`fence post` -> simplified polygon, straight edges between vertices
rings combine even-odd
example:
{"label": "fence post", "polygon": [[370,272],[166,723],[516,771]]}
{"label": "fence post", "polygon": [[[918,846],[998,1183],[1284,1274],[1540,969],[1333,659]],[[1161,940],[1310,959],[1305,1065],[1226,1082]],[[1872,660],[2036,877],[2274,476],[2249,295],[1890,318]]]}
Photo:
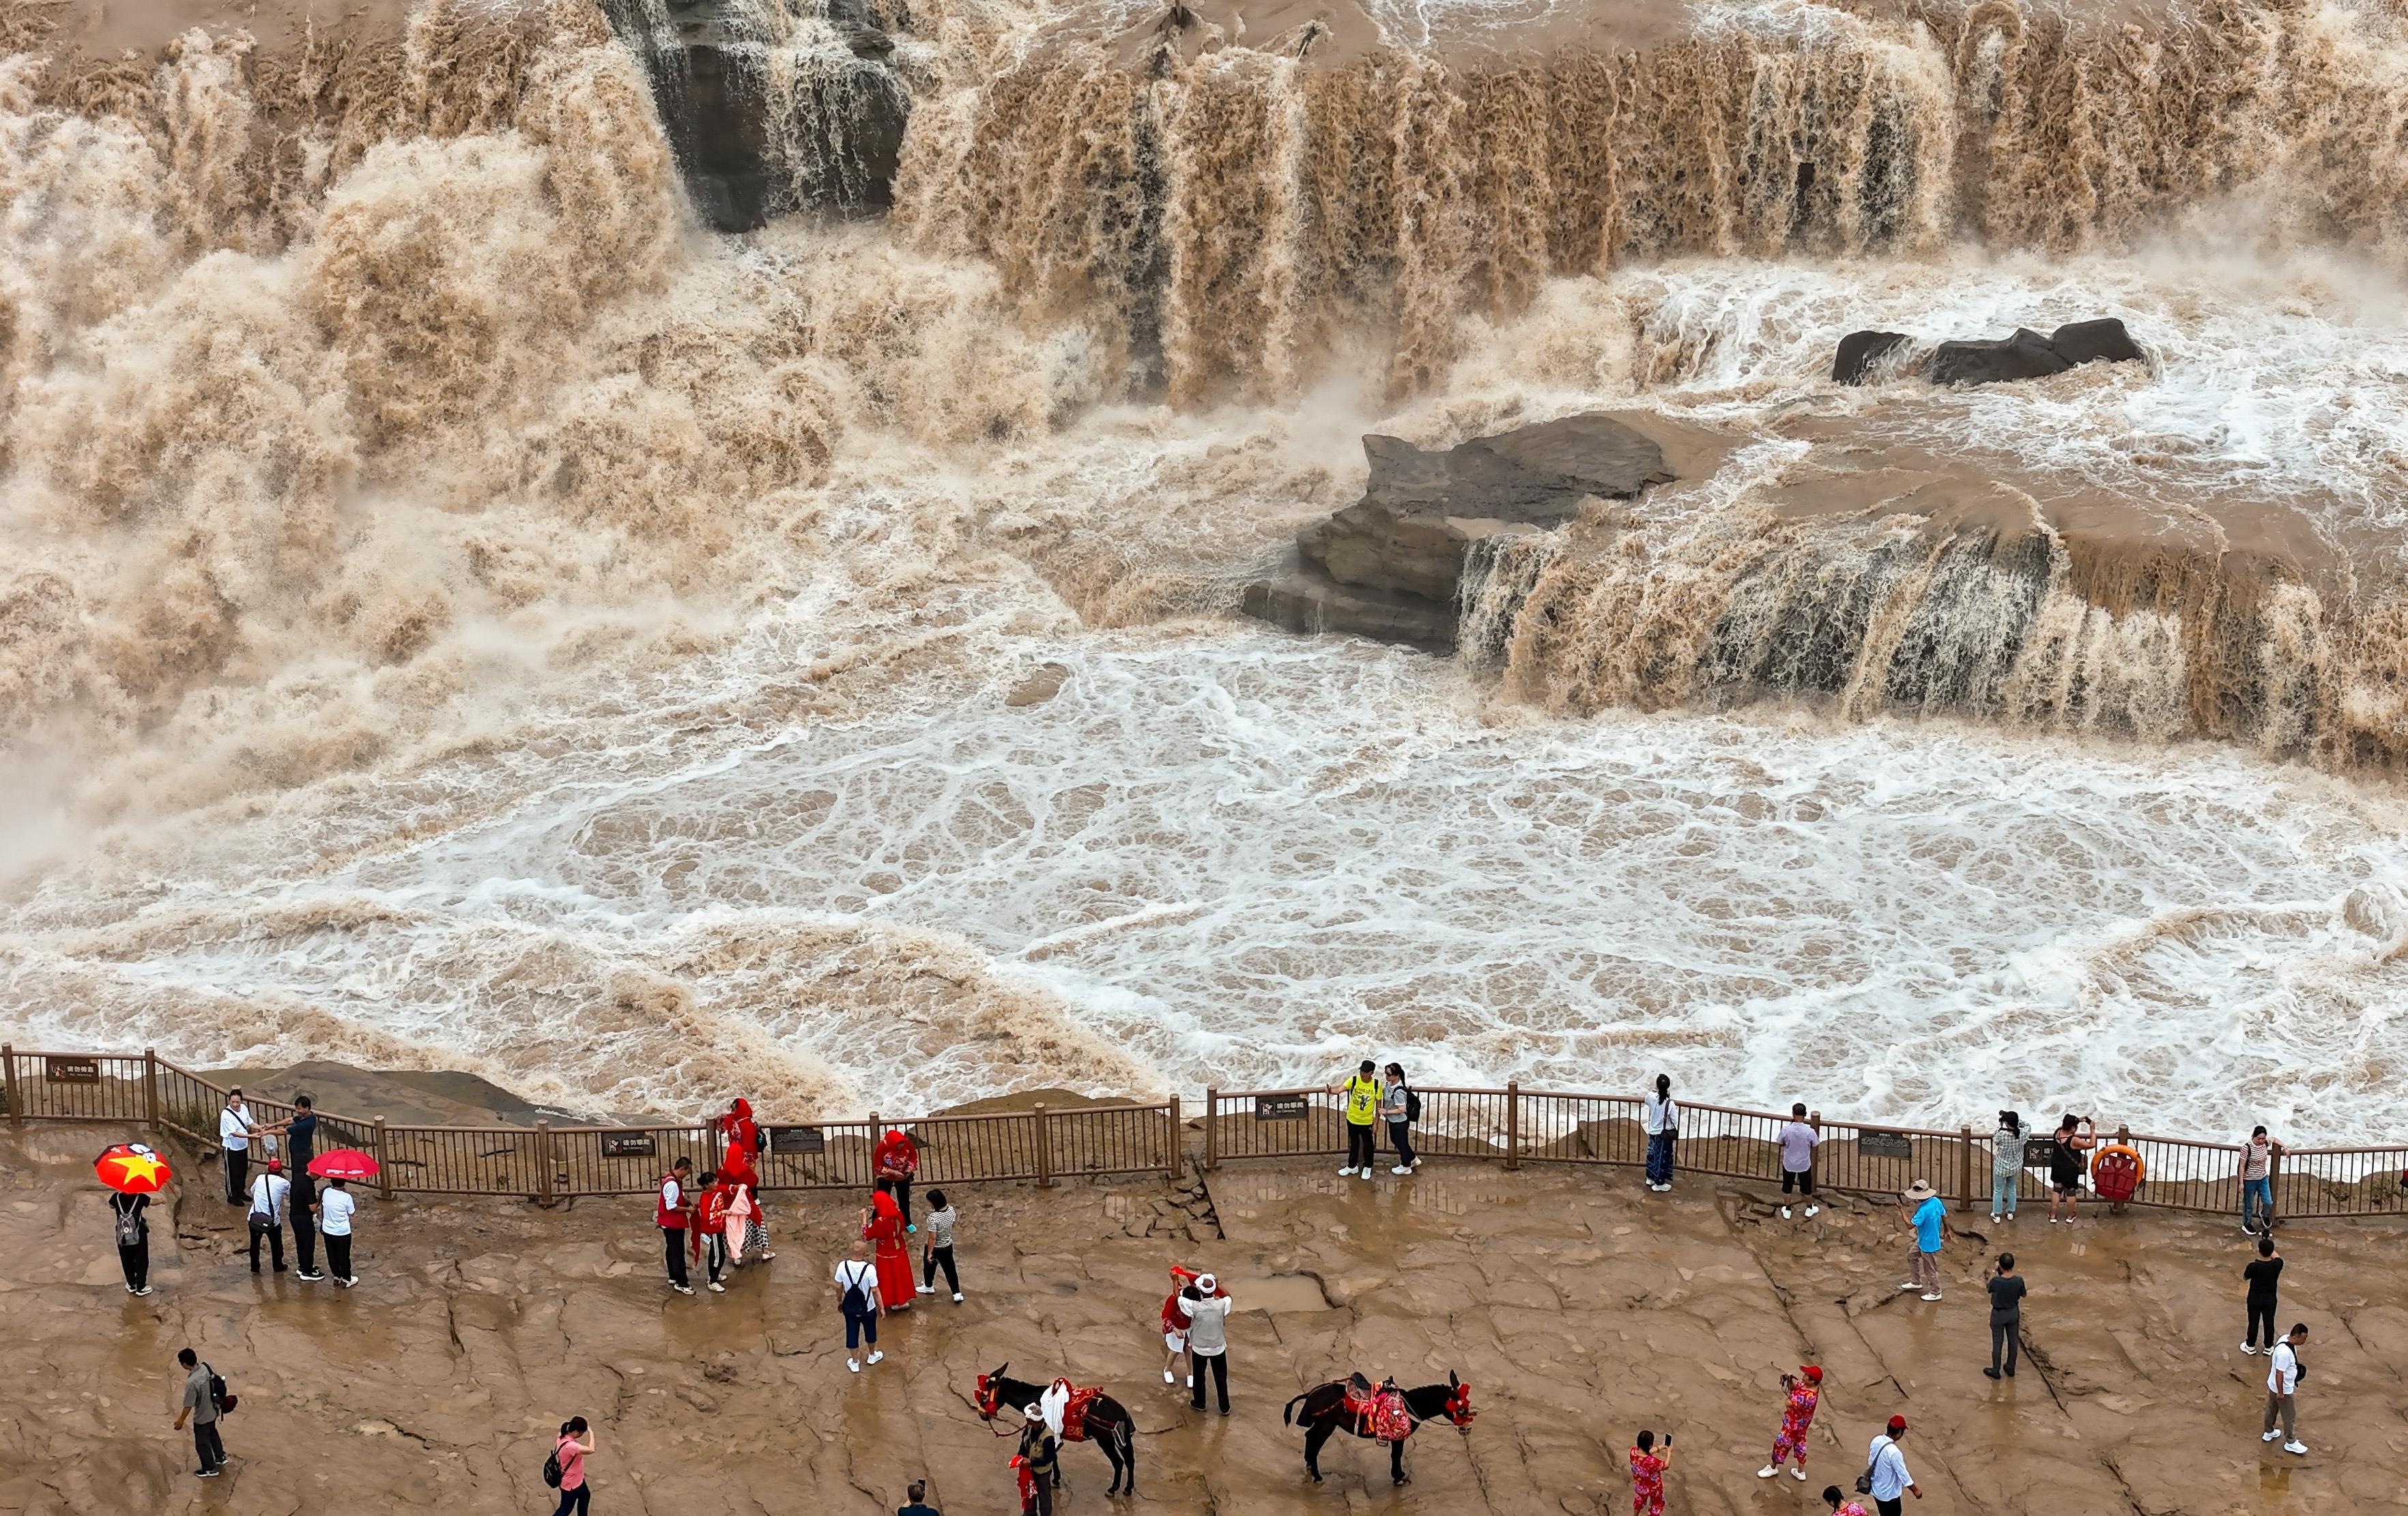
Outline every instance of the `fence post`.
{"label": "fence post", "polygon": [[9,1123],[12,1127],[22,1126],[23,1117],[12,1044],[0,1044],[0,1069],[5,1069],[5,1097],[8,1111]]}
{"label": "fence post", "polygon": [[379,1190],[380,1200],[391,1201],[394,1197],[393,1173],[389,1154],[386,1119],[380,1116],[375,1119],[373,1138],[375,1149],[374,1155],[379,1166]]}
{"label": "fence post", "polygon": [[554,1202],[555,1173],[551,1125],[548,1120],[538,1118],[537,1123],[534,1145],[537,1168],[538,1203],[549,1209]]}
{"label": "fence post", "polygon": [[1168,1140],[1166,1146],[1165,1174],[1167,1179],[1175,1181],[1178,1177],[1183,1141],[1181,1097],[1175,1092],[1169,1098],[1168,1112]]}
{"label": "fence post", "polygon": [[1204,1116],[1205,1169],[1209,1172],[1217,1168],[1218,1159],[1217,1127],[1218,1094],[1216,1087],[1208,1087],[1205,1093],[1206,1098]]}
{"label": "fence post", "polygon": [[158,1084],[158,1062],[154,1048],[145,1048],[145,1103],[147,1123],[156,1134],[160,1127],[161,1116]]}
{"label": "fence post", "polygon": [[1050,1132],[1045,1105],[1040,1102],[1034,1104],[1035,1131],[1038,1180],[1040,1186],[1050,1186],[1053,1182]]}
{"label": "fence post", "polygon": [[1505,1168],[1517,1169],[1519,1166],[1519,1139],[1520,1130],[1518,1081],[1509,1080],[1506,1090],[1506,1145]]}
{"label": "fence post", "polygon": [[1971,1211],[1974,1207],[1972,1178],[1973,1128],[1969,1124],[1960,1126],[1960,1147],[1958,1171],[1959,1210]]}

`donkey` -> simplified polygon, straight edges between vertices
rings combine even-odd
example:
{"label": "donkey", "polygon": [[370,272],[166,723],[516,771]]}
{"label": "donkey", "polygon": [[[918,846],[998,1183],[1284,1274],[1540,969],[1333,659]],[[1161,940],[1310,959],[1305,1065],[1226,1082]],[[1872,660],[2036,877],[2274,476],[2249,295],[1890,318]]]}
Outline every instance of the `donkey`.
{"label": "donkey", "polygon": [[[1305,1460],[1308,1472],[1315,1482],[1323,1481],[1317,1457],[1325,1445],[1340,1429],[1365,1438],[1374,1435],[1344,1408],[1348,1385],[1343,1381],[1331,1381],[1317,1386],[1292,1399],[1283,1409],[1283,1423],[1306,1426]],[[1442,1417],[1466,1433],[1477,1413],[1470,1408],[1470,1388],[1451,1372],[1445,1384],[1431,1384],[1402,1392],[1412,1427]],[[1391,1444],[1391,1478],[1398,1486],[1411,1482],[1402,1464],[1404,1442],[1401,1438]]]}
{"label": "donkey", "polygon": [[[1092,1440],[1101,1449],[1113,1469],[1113,1479],[1107,1495],[1135,1494],[1134,1417],[1111,1396],[1099,1394],[1089,1405],[1081,1435],[1067,1440]],[[1047,1386],[1005,1377],[1008,1363],[977,1377],[975,1405],[982,1420],[991,1421],[1000,1412],[1017,1413],[1039,1400]],[[1055,1482],[1060,1480],[1057,1462]]]}

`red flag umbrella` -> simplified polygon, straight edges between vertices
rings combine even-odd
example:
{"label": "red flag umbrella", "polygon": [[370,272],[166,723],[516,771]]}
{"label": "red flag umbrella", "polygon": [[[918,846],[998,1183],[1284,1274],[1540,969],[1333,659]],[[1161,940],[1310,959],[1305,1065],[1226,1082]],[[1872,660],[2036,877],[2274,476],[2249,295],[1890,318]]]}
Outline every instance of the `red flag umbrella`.
{"label": "red flag umbrella", "polygon": [[374,1180],[380,1170],[374,1157],[357,1150],[337,1149],[317,1154],[307,1166],[311,1176],[327,1179],[340,1179],[348,1181]]}
{"label": "red flag umbrella", "polygon": [[107,1149],[95,1162],[95,1171],[102,1183],[120,1193],[131,1194],[150,1194],[162,1192],[174,1177],[168,1166],[150,1147],[141,1144],[119,1144]]}

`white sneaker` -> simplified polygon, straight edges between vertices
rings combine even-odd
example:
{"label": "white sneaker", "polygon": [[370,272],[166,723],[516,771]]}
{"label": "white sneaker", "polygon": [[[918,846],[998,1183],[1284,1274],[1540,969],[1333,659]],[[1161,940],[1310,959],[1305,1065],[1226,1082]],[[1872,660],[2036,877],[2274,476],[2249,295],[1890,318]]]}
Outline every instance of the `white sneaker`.
{"label": "white sneaker", "polygon": [[1338,1172],[1342,1177],[1351,1177],[1355,1173],[1355,1169],[1352,1165],[1341,1167]]}
{"label": "white sneaker", "polygon": [[1393,1167],[1391,1171],[1393,1175],[1401,1176],[1410,1175],[1412,1171],[1412,1166],[1399,1165]]}
{"label": "white sneaker", "polygon": [[2003,1217],[1998,1213],[1992,1213],[1989,1218],[1990,1222],[1994,1224],[2000,1224],[2003,1221]]}
{"label": "white sneaker", "polygon": [[1794,1467],[1792,1471],[1793,1477],[1800,1482],[1806,1481],[1807,1476],[1802,1467]]}
{"label": "white sneaker", "polygon": [[924,1284],[916,1287],[916,1294],[933,1294],[935,1291],[933,1286]]}
{"label": "white sneaker", "polygon": [[847,1361],[849,1370],[856,1374],[861,1371],[861,1366],[858,1360],[849,1357]]}
{"label": "white sneaker", "polygon": [[1899,1286],[1899,1291],[1917,1291],[1922,1287],[1915,1281],[1902,1281]]}
{"label": "white sneaker", "polygon": [[1163,1373],[1163,1378],[1167,1385],[1175,1384],[1176,1380],[1173,1371],[1166,1369]]}
{"label": "white sneaker", "polygon": [[1819,1213],[1821,1208],[1816,1205],[1811,1205],[1806,1208],[1804,1214],[1806,1218],[1811,1219]]}
{"label": "white sneaker", "polygon": [[867,1357],[867,1363],[873,1366],[883,1359],[884,1355],[882,1349],[870,1352]]}
{"label": "white sneaker", "polygon": [[2260,1440],[2269,1443],[2276,1441],[2282,1435],[2279,1431],[2267,1431],[2262,1434]]}
{"label": "white sneaker", "polygon": [[1757,1472],[1757,1478],[1762,1479],[1770,1479],[1775,1477],[1779,1471],[1778,1466],[1768,1466]]}
{"label": "white sneaker", "polygon": [[1195,1386],[1195,1380],[1192,1374],[1186,1377],[1184,1387],[1191,1389]]}
{"label": "white sneaker", "polygon": [[707,1282],[707,1288],[711,1292],[717,1294],[726,1294],[725,1287],[723,1283],[714,1280]]}
{"label": "white sneaker", "polygon": [[2245,1341],[2240,1345],[2240,1351],[2248,1355],[2255,1355],[2258,1351],[2251,1342]]}
{"label": "white sneaker", "polygon": [[957,1291],[953,1293],[951,1298],[953,1302],[957,1304],[962,1302],[964,1298],[963,1294]]}
{"label": "white sneaker", "polygon": [[[671,1283],[672,1290],[683,1295],[692,1296],[695,1292],[688,1285]],[[338,1280],[338,1283],[347,1282]]]}
{"label": "white sneaker", "polygon": [[2295,1454],[2306,1454],[2309,1451],[2308,1447],[2302,1443],[2293,1439],[2284,1444],[2284,1451]]}
{"label": "white sneaker", "polygon": [[1784,1205],[1780,1208],[1780,1214],[1783,1219],[1791,1219],[1792,1215],[1791,1207]]}
{"label": "white sneaker", "polygon": [[1936,1291],[1923,1294],[1920,1298],[1925,1301],[1931,1302],[1937,1302],[1942,1300],[1942,1294]]}

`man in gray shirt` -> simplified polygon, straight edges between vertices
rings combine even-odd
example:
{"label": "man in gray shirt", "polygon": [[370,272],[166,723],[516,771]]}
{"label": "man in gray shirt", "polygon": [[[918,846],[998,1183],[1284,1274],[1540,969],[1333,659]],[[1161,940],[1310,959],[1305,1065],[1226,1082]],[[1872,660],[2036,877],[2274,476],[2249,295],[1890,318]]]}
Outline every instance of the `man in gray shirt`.
{"label": "man in gray shirt", "polygon": [[176,1429],[182,1430],[190,1419],[201,1467],[196,1471],[199,1478],[212,1478],[222,1475],[226,1457],[217,1427],[221,1412],[211,1390],[212,1372],[190,1347],[179,1351],[177,1361],[186,1373],[179,1411],[175,1423]]}
{"label": "man in gray shirt", "polygon": [[1214,1275],[1203,1274],[1182,1295],[1195,1297],[1184,1300],[1191,1319],[1187,1347],[1194,1366],[1192,1409],[1205,1409],[1208,1377],[1216,1384],[1221,1416],[1230,1414],[1227,1370],[1226,1319],[1232,1304],[1228,1296],[1221,1294]]}

